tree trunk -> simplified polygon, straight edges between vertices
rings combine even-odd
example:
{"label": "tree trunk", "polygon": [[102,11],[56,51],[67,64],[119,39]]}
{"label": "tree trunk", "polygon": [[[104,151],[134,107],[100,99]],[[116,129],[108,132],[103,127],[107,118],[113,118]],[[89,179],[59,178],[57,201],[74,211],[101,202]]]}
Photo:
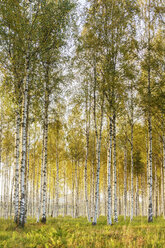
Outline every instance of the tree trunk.
{"label": "tree trunk", "polygon": [[126,221],[127,211],[127,149],[125,145],[124,150],[124,218]]}
{"label": "tree trunk", "polygon": [[40,195],[39,200],[38,211],[37,218],[37,222],[39,222],[40,214],[41,210],[42,200],[43,196],[42,198],[43,183],[43,173],[44,157],[44,150],[45,134],[45,128],[43,124],[43,126],[42,144],[42,148],[41,163],[41,170],[40,179],[41,177],[40,184]]}
{"label": "tree trunk", "polygon": [[156,160],[155,162],[155,216],[157,219],[158,213],[158,192],[157,177],[157,169]]}
{"label": "tree trunk", "polygon": [[47,199],[46,201],[47,184],[47,152],[48,134],[48,115],[49,97],[49,92],[48,88],[49,80],[49,66],[47,63],[46,73],[45,84],[45,102],[44,125],[44,149],[43,166],[43,191],[42,208],[42,217],[41,221],[42,223],[46,223],[46,205]]}
{"label": "tree trunk", "polygon": [[134,190],[133,185],[134,187],[133,182],[133,169],[134,165],[133,160],[133,120],[130,122],[132,122],[131,125],[131,210],[130,219],[132,222],[134,210]]}
{"label": "tree trunk", "polygon": [[117,174],[116,159],[116,114],[114,109],[113,118],[113,141],[114,151],[113,149],[114,153],[113,155],[114,171],[114,222],[118,222],[118,218],[117,205]]}
{"label": "tree trunk", "polygon": [[[74,171],[73,167],[74,163],[73,162],[73,158],[72,161],[72,216],[74,219],[74,186],[75,182],[74,177]],[[76,166],[76,165],[75,164],[75,166]]]}
{"label": "tree trunk", "polygon": [[137,173],[136,175],[136,208],[135,213],[137,217],[139,214],[139,181]]}
{"label": "tree trunk", "polygon": [[148,120],[149,126],[149,173],[150,171],[149,180],[149,198],[148,213],[148,222],[153,222],[153,213],[152,198],[152,193],[153,195],[152,188],[152,128],[151,117],[150,115]]}
{"label": "tree trunk", "polygon": [[59,165],[58,150],[58,130],[57,132],[56,147],[56,210],[55,208],[56,215],[54,216],[58,217],[59,213]]}
{"label": "tree trunk", "polygon": [[76,219],[78,216],[78,177],[77,173],[78,175],[77,170],[78,165],[77,164],[77,160],[75,163],[75,192],[76,190],[75,195],[75,214],[74,215]]}
{"label": "tree trunk", "polygon": [[15,197],[14,201],[15,211],[14,221],[17,223],[18,223],[19,211],[19,153],[20,137],[20,115],[19,110],[17,110],[16,115],[16,137],[15,154]]}
{"label": "tree trunk", "polygon": [[27,130],[28,106],[28,101],[29,83],[29,73],[30,75],[29,66],[29,59],[28,57],[27,66],[27,76],[25,80],[24,99],[22,113],[22,155],[21,162],[20,187],[20,206],[19,225],[23,227],[24,227],[26,210],[26,204],[25,200],[26,196],[25,195],[26,191],[25,186],[26,178],[25,180],[26,172],[26,166],[27,148]]}
{"label": "tree trunk", "polygon": [[150,16],[151,6],[151,1],[149,0],[149,14],[148,29],[149,33],[148,42],[148,97],[149,101],[148,112],[148,121],[149,139],[149,194],[148,211],[148,222],[153,222],[153,209],[152,200],[153,198],[152,185],[153,187],[152,182],[152,125],[151,108],[151,60],[150,62],[151,54],[151,49],[150,38],[151,20]]}
{"label": "tree trunk", "polygon": [[112,127],[112,119],[110,116],[109,120],[110,119],[109,136],[109,142],[108,157],[107,174],[108,192],[108,198],[107,215],[107,223],[108,225],[112,225],[112,208],[111,210],[112,204],[112,197],[111,180],[111,175],[112,159],[112,134],[113,136]]}
{"label": "tree trunk", "polygon": [[141,189],[142,203],[142,216],[144,216],[144,189],[145,185],[144,180],[144,176],[145,175],[141,174]]}
{"label": "tree trunk", "polygon": [[104,105],[104,97],[103,95],[101,110],[101,121],[100,126],[99,139],[98,136],[97,129],[96,118],[96,114],[94,114],[95,122],[96,141],[97,142],[96,147],[97,166],[96,179],[96,183],[95,200],[95,208],[93,222],[93,223],[91,224],[96,225],[97,221],[98,210],[99,196],[99,192],[100,176],[100,161],[101,145],[102,133],[103,119],[104,107],[103,109]]}

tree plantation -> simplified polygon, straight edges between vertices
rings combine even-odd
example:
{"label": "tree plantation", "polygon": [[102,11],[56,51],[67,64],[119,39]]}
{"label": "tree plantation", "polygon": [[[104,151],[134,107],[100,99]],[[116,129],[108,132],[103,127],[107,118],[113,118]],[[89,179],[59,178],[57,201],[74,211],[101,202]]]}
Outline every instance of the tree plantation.
{"label": "tree plantation", "polygon": [[0,0],[0,227],[0,247],[130,247],[164,247],[165,233],[165,4],[164,0],[55,0]]}

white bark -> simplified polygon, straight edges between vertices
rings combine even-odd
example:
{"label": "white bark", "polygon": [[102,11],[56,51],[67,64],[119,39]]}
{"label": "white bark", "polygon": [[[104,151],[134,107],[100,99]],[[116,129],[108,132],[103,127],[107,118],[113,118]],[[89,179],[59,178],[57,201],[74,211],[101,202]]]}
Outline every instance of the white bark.
{"label": "white bark", "polygon": [[59,165],[58,150],[58,130],[57,132],[56,147],[56,205],[55,214],[56,212],[55,216],[58,217],[59,213]]}
{"label": "white bark", "polygon": [[125,145],[124,150],[124,218],[126,221],[127,211],[127,149]]}
{"label": "white bark", "polygon": [[42,202],[42,197],[43,181],[43,169],[44,157],[43,159],[44,153],[44,145],[45,137],[44,139],[45,135],[45,129],[43,124],[43,131],[42,144],[42,148],[41,163],[41,169],[40,180],[41,178],[40,183],[40,194],[38,208],[37,218],[37,222],[39,222],[40,215]]}
{"label": "white bark", "polygon": [[47,152],[48,134],[48,116],[49,98],[49,65],[50,64],[46,63],[45,81],[45,95],[44,117],[44,142],[43,165],[43,182],[42,199],[42,217],[41,221],[42,223],[46,223],[46,212],[47,194]]}
{"label": "white bark", "polygon": [[16,137],[15,154],[15,197],[14,201],[15,211],[14,221],[17,223],[18,223],[19,211],[19,152],[20,136],[20,115],[19,110],[17,110],[16,115]]}
{"label": "white bark", "polygon": [[[100,160],[101,146],[102,132],[103,120],[103,116],[104,110],[103,112],[104,102],[104,95],[103,97],[101,109],[101,121],[100,125],[99,138],[98,136],[97,129],[96,118],[96,114],[94,114],[95,124],[96,140],[97,144],[96,145],[96,149],[97,165],[96,180],[96,184],[95,199],[95,208],[93,221],[93,225],[95,225],[97,222],[98,211],[99,197],[99,191],[100,175]],[[95,104],[97,103],[93,104],[96,106]]]}
{"label": "white bark", "polygon": [[87,218],[90,223],[91,221],[89,209],[88,192],[87,177],[87,170],[88,158],[89,142],[89,138],[90,122],[90,105],[88,108],[88,100],[89,96],[87,95],[89,95],[88,90],[88,85],[85,87],[87,87],[86,100],[86,155],[85,159],[84,176],[85,196],[86,208]]}
{"label": "white bark", "polygon": [[150,115],[148,120],[149,126],[149,173],[150,171],[149,175],[150,173],[149,178],[149,201],[148,205],[149,203],[148,208],[148,222],[152,222],[153,220],[153,211],[152,200],[152,196],[153,192],[152,191],[152,128],[151,117]]}
{"label": "white bark", "polygon": [[142,215],[143,217],[144,215],[144,189],[145,185],[144,180],[144,176],[145,175],[141,174],[141,189],[142,203],[142,213],[141,211]]}
{"label": "white bark", "polygon": [[28,188],[29,182],[29,164],[30,160],[29,162],[30,158],[30,130],[29,132],[28,144],[27,159],[27,163],[26,168],[27,166],[26,171],[26,193],[25,195],[26,199],[25,197],[26,201],[26,208],[25,206],[26,210],[25,219],[25,224],[27,220],[28,207],[29,201],[29,186]]}
{"label": "white bark", "polygon": [[134,212],[134,191],[133,178],[134,180],[133,175],[134,164],[133,159],[133,90],[131,86],[131,208],[130,221],[132,221]]}
{"label": "white bark", "polygon": [[137,217],[139,214],[139,181],[137,173],[136,175],[136,204],[135,207],[136,205],[135,213]]}
{"label": "white bark", "polygon": [[94,213],[95,207],[94,208],[95,204],[95,196],[94,198],[95,194],[95,186],[94,188],[95,182],[95,172],[94,163],[94,159],[92,162],[92,217],[94,217]]}
{"label": "white bark", "polygon": [[117,209],[118,211],[117,206],[117,174],[116,159],[116,114],[114,109],[113,118],[113,144],[114,150],[113,148],[114,153],[113,155],[114,171],[114,222],[118,222],[118,213]]}
{"label": "white bark", "polygon": [[148,28],[149,35],[148,38],[148,97],[149,101],[148,112],[148,122],[149,140],[149,194],[148,211],[148,222],[153,222],[153,208],[152,201],[153,197],[152,184],[152,124],[151,107],[151,60],[150,62],[151,54],[151,43],[150,45],[151,40],[150,36],[151,24],[151,20],[150,16],[151,12],[151,1],[149,0],[148,13],[149,13]]}
{"label": "white bark", "polygon": [[75,182],[74,177],[74,171],[73,167],[74,163],[73,162],[73,158],[72,161],[72,217],[74,217],[74,186]]}
{"label": "white bark", "polygon": [[75,195],[75,212],[74,217],[77,218],[78,216],[78,176],[77,173],[78,175],[77,170],[78,165],[76,160],[75,165],[75,192],[76,190]]}
{"label": "white bark", "polygon": [[21,165],[20,184],[20,210],[19,221],[19,225],[23,227],[25,222],[26,207],[25,196],[25,185],[26,179],[25,181],[26,167],[26,163],[27,145],[27,125],[28,107],[28,99],[29,81],[29,59],[28,57],[27,66],[27,76],[25,80],[24,98],[22,114],[22,152]]}
{"label": "white bark", "polygon": [[113,135],[112,130],[112,119],[110,116],[110,120],[109,135],[109,142],[108,157],[107,172],[107,176],[108,192],[108,197],[107,214],[107,223],[108,225],[112,225],[112,191],[111,187],[112,189],[111,182],[111,175],[112,159],[112,133]]}
{"label": "white bark", "polygon": [[155,217],[159,216],[158,215],[158,192],[157,177],[157,169],[156,160],[155,162]]}

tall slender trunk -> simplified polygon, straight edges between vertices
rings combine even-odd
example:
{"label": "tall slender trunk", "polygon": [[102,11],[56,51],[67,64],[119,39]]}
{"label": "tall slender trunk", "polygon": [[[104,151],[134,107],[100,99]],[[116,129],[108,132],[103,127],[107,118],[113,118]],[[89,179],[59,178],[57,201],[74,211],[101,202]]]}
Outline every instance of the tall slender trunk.
{"label": "tall slender trunk", "polygon": [[111,176],[112,159],[112,137],[113,133],[112,128],[112,119],[110,116],[109,120],[110,118],[109,134],[109,142],[108,157],[107,174],[108,192],[108,198],[107,215],[107,223],[108,225],[112,225],[112,197]]}
{"label": "tall slender trunk", "polygon": [[15,211],[14,221],[17,223],[18,223],[19,211],[19,153],[20,137],[20,117],[19,108],[16,113],[16,137],[15,154],[15,197],[14,201]]}
{"label": "tall slender trunk", "polygon": [[155,217],[159,216],[158,215],[158,186],[157,183],[158,185],[157,180],[157,165],[155,160]]}
{"label": "tall slender trunk", "polygon": [[23,227],[24,227],[26,210],[26,195],[25,197],[26,191],[25,186],[26,178],[25,180],[26,170],[26,166],[27,148],[27,126],[28,108],[28,102],[29,84],[30,69],[29,64],[29,57],[28,55],[27,62],[27,67],[26,76],[27,74],[25,81],[24,97],[22,113],[22,152],[21,165],[20,184],[20,206],[19,225]]}
{"label": "tall slender trunk", "polygon": [[90,185],[89,183],[90,187],[90,199],[89,206],[91,219],[92,217],[92,163],[90,166]]}
{"label": "tall slender trunk", "polygon": [[43,173],[44,157],[44,150],[45,134],[45,126],[43,125],[42,145],[42,149],[41,160],[41,167],[40,182],[40,193],[39,202],[38,209],[37,222],[39,222],[40,215],[42,202],[42,197],[43,181]]}
{"label": "tall slender trunk", "polygon": [[94,163],[94,159],[92,162],[92,217],[94,217],[94,213],[95,207],[94,209],[95,203],[95,196],[94,198],[95,194],[95,186],[94,188],[95,182],[95,172]]}
{"label": "tall slender trunk", "polygon": [[142,204],[142,216],[144,216],[144,186],[145,188],[144,178],[145,178],[143,174],[141,174],[141,190]]}
{"label": "tall slender trunk", "polygon": [[29,184],[29,170],[30,160],[29,162],[30,158],[30,130],[28,134],[28,138],[27,153],[27,158],[26,173],[26,208],[25,212],[26,210],[25,219],[25,223],[27,220],[28,211],[29,197],[29,186],[28,188]]}
{"label": "tall slender trunk", "polygon": [[13,191],[14,187],[14,178],[13,176],[11,183],[10,197],[10,211],[9,215],[10,213],[10,218],[12,218],[13,204],[13,193],[14,189]]}
{"label": "tall slender trunk", "polygon": [[49,183],[49,187],[48,194],[49,192],[48,203],[48,216],[50,216],[51,211],[51,166],[49,166],[50,168],[48,168],[48,173]]}
{"label": "tall slender trunk", "polygon": [[[102,131],[103,122],[104,106],[104,94],[103,96],[101,110],[101,121],[100,125],[99,138],[98,135],[97,130],[96,117],[96,113],[94,114],[95,124],[96,140],[97,144],[96,142],[96,150],[97,166],[96,179],[96,183],[95,200],[95,208],[93,222],[92,224],[95,225],[97,222],[98,209],[99,197],[99,192],[100,176],[100,159],[101,147]],[[96,103],[95,101],[95,105],[94,109],[96,107]]]}
{"label": "tall slender trunk", "polygon": [[148,40],[148,97],[149,101],[148,112],[148,122],[149,140],[149,173],[150,171],[149,180],[149,194],[148,211],[148,222],[153,222],[153,208],[152,201],[153,197],[152,184],[152,124],[151,107],[151,60],[150,62],[151,56],[151,40],[150,36],[151,22],[150,14],[151,10],[151,1],[149,0],[149,8],[148,13],[149,11],[148,29],[149,33]]}
{"label": "tall slender trunk", "polygon": [[113,156],[114,170],[114,222],[118,222],[118,218],[117,205],[117,174],[116,159],[116,114],[114,109],[113,118],[113,144],[114,148],[113,152],[114,152]]}
{"label": "tall slender trunk", "polygon": [[[87,169],[88,159],[89,143],[89,139],[90,123],[90,105],[88,108],[88,97],[89,99],[88,94],[89,96],[88,89],[88,85],[87,85],[86,102],[86,154],[85,159],[84,176],[85,196],[86,208],[87,218],[90,223],[91,221],[89,209],[88,193],[87,178]],[[89,111],[88,109],[89,107]]]}
{"label": "tall slender trunk", "polygon": [[39,195],[39,181],[40,175],[39,171],[40,167],[39,165],[39,161],[38,160],[37,167],[37,180],[36,195],[36,214],[35,212],[36,216],[37,222],[39,222],[38,219],[38,210],[40,198]]}
{"label": "tall slender trunk", "polygon": [[35,165],[34,163],[33,172],[33,183],[32,181],[33,189],[32,202],[32,215],[34,219],[35,213]]}
{"label": "tall slender trunk", "polygon": [[54,216],[58,217],[59,213],[59,165],[58,150],[58,136],[59,138],[58,134],[58,130],[57,132],[56,147],[56,210],[55,208],[56,215]]}
{"label": "tall slender trunk", "polygon": [[64,200],[63,211],[63,217],[67,216],[66,215],[66,172],[65,163],[64,165],[64,175],[63,173],[64,177],[64,189],[63,187],[64,191],[64,198],[63,196]]}
{"label": "tall slender trunk", "polygon": [[46,223],[46,201],[47,183],[47,152],[48,134],[48,115],[49,97],[49,92],[48,88],[49,80],[49,65],[48,63],[46,67],[45,84],[45,99],[44,116],[44,127],[45,131],[44,140],[44,149],[43,166],[43,191],[42,208],[42,217],[41,221],[42,223]]}
{"label": "tall slender trunk", "polygon": [[78,176],[77,173],[78,175],[77,170],[78,165],[76,160],[75,163],[75,192],[76,190],[75,195],[75,214],[74,215],[76,219],[78,216]]}
{"label": "tall slender trunk", "polygon": [[[148,145],[148,133],[147,131],[146,138],[146,152],[147,166],[147,203],[149,199],[149,173],[150,175],[149,168],[149,160]],[[147,210],[147,215],[148,213],[148,208]]]}
{"label": "tall slender trunk", "polygon": [[150,115],[148,120],[149,124],[149,173],[150,171],[149,180],[149,201],[148,205],[149,203],[148,208],[148,222],[153,222],[153,213],[152,198],[152,193],[153,195],[152,188],[152,128],[151,117]]}
{"label": "tall slender trunk", "polygon": [[[72,159],[72,217],[74,217],[74,187],[75,183],[74,176],[74,170],[73,166],[74,168],[73,157]],[[76,165],[75,164],[75,166],[76,166]]]}
{"label": "tall slender trunk", "polygon": [[133,143],[133,133],[134,129],[133,131],[134,126],[133,121],[134,121],[133,116],[133,90],[132,83],[131,86],[131,208],[130,221],[132,221],[134,212],[134,189],[133,178],[134,180],[133,173],[134,168],[133,153],[133,148],[134,150]]}
{"label": "tall slender trunk", "polygon": [[126,221],[127,211],[127,149],[125,145],[124,150],[124,218]]}
{"label": "tall slender trunk", "polygon": [[138,175],[136,172],[136,208],[135,213],[137,217],[139,213],[139,182]]}

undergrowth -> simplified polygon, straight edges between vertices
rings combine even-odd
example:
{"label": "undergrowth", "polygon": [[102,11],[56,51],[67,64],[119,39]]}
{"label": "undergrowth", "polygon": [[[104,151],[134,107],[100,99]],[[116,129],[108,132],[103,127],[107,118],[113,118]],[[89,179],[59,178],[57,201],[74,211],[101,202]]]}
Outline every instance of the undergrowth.
{"label": "undergrowth", "polygon": [[136,247],[157,247],[155,248],[165,247],[165,221],[162,217],[154,218],[154,223],[147,223],[147,218],[137,217],[130,223],[129,218],[125,221],[123,217],[120,217],[118,223],[111,226],[107,226],[106,219],[105,217],[100,217],[96,226],[92,226],[92,224],[87,222],[86,218],[79,217],[81,218],[74,219],[68,216],[68,217],[49,218],[46,224],[36,223],[35,219],[29,218],[24,228],[20,228],[15,225],[12,220],[8,220],[0,219],[0,247],[7,248],[56,248],[60,247],[67,248],[94,248],[129,247],[135,248]]}

